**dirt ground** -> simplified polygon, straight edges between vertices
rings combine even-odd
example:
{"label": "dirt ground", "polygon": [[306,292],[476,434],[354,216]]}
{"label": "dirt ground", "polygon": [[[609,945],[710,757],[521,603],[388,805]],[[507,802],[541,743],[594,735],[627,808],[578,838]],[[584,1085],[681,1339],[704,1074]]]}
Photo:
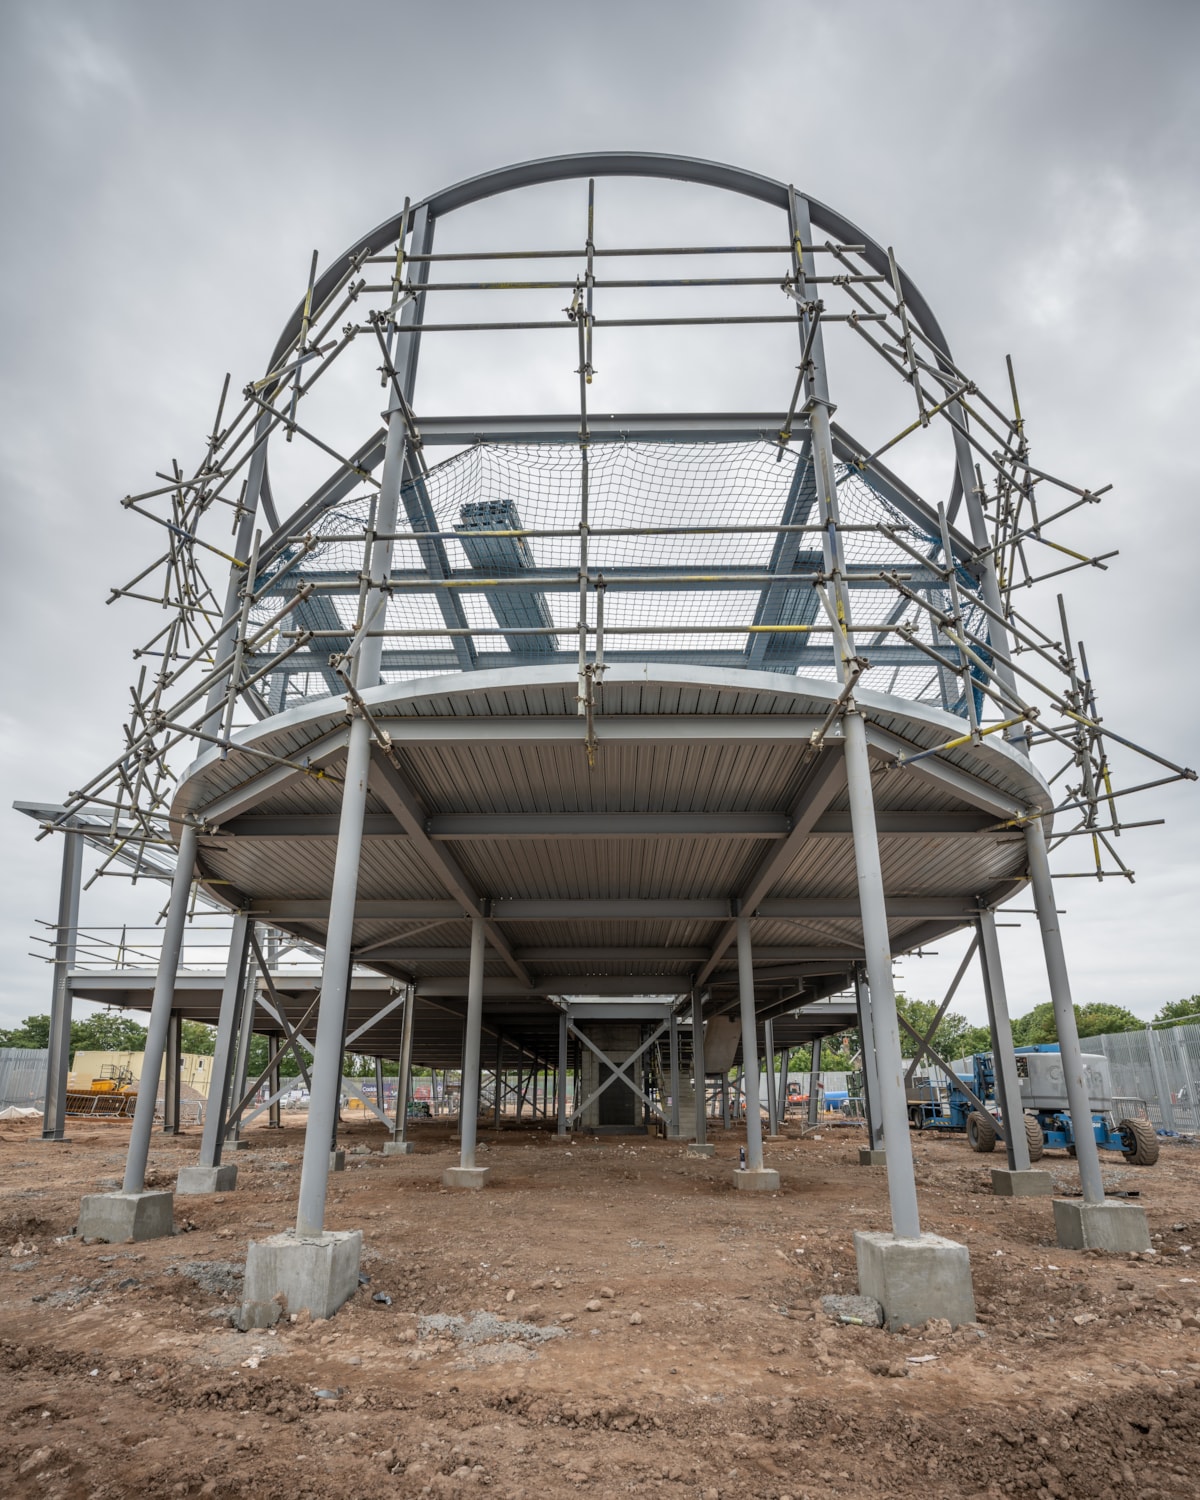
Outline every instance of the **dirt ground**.
{"label": "dirt ground", "polygon": [[[944,1323],[897,1334],[834,1322],[818,1310],[822,1294],[856,1290],[852,1230],[887,1226],[885,1172],[857,1166],[858,1130],[831,1125],[805,1140],[797,1126],[766,1149],[783,1182],[778,1195],[737,1194],[730,1181],[740,1139],[717,1129],[714,1160],[685,1160],[683,1145],[644,1137],[579,1137],[567,1145],[527,1129],[482,1135],[480,1161],[495,1169],[483,1193],[443,1190],[439,1174],[456,1159],[446,1125],[422,1122],[413,1157],[382,1157],[382,1126],[347,1126],[348,1170],[331,1178],[328,1226],[364,1230],[364,1285],[334,1319],[242,1334],[230,1325],[248,1240],[289,1226],[295,1214],[303,1119],[277,1130],[251,1129],[235,1194],[176,1199],[176,1236],[135,1245],[84,1244],[72,1237],[80,1194],[118,1186],[128,1126],[76,1125],[69,1145],[42,1145],[35,1122],[0,1127],[0,1495],[82,1500],[205,1495],[287,1500],[397,1496],[630,1496],[823,1500],[876,1496],[1136,1500],[1200,1495],[1200,1149],[1168,1144],[1153,1169],[1106,1158],[1108,1188],[1140,1193],[1157,1247],[1152,1256],[1105,1258],[1056,1248],[1049,1200],[994,1200],[988,1188],[991,1158],[972,1154],[961,1137],[914,1140],[924,1226],[970,1245],[980,1322],[952,1333]],[[154,1138],[150,1186],[168,1186],[199,1148],[197,1134]],[[1079,1190],[1072,1160],[1046,1155],[1061,1191]]]}

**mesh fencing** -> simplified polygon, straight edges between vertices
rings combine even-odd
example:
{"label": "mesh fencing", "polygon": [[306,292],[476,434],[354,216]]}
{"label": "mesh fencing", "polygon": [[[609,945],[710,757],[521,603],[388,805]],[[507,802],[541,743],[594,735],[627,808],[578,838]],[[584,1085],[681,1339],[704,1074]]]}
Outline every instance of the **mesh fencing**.
{"label": "mesh fencing", "polygon": [[[1083,1051],[1103,1052],[1111,1064],[1114,1101],[1143,1101],[1156,1129],[1168,1132],[1189,1133],[1200,1131],[1200,1102],[1197,1098],[1197,1086],[1200,1082],[1200,1023],[1153,1030],[1132,1031],[1082,1039]],[[1114,1112],[1121,1112],[1115,1103]]]}
{"label": "mesh fencing", "polygon": [[43,1108],[45,1087],[48,1062],[48,1051],[43,1049],[2,1048],[0,1052],[0,1109],[8,1107],[27,1108]]}
{"label": "mesh fencing", "polygon": [[[604,660],[673,660],[835,678],[834,635],[815,583],[827,575],[815,478],[808,452],[758,442],[598,443],[586,454],[587,538],[583,553],[585,455],[574,444],[478,444],[453,456],[404,488],[387,608],[368,627],[385,632],[384,679],[397,680],[482,667],[578,659],[581,624],[580,571],[589,578],[582,618],[589,661],[602,640]],[[841,465],[836,475],[841,541],[857,650],[873,663],[865,685],[966,712],[961,675],[940,666],[896,630],[901,624],[957,667],[959,657],[929,615],[879,575],[896,572],[938,609],[950,608],[949,588],[917,559],[940,563],[941,540],[918,529],[854,470]],[[310,645],[279,670],[270,695],[272,707],[340,690],[327,658],[348,648],[356,628],[372,492],[364,489],[320,517],[317,535],[274,558],[256,613],[262,622],[304,584],[316,591],[294,608],[284,631],[318,631]],[[974,579],[961,570],[957,576],[968,631],[987,635]],[[603,582],[603,631],[599,631],[597,584]],[[884,527],[903,535],[908,551]]]}

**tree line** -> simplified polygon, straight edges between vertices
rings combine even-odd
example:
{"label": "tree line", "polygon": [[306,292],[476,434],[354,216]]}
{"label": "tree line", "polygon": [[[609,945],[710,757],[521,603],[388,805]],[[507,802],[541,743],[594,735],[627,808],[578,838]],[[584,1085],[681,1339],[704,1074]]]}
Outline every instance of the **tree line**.
{"label": "tree line", "polygon": [[[126,1014],[104,1011],[71,1022],[71,1051],[139,1052],[145,1049],[146,1029]],[[932,1041],[935,1048],[947,1061],[991,1050],[988,1028],[974,1025],[961,1015],[950,1011],[941,1021]],[[1081,1038],[1144,1028],[1147,1023],[1124,1007],[1102,1001],[1074,1007]],[[1052,1003],[1046,1001],[1011,1022],[1016,1046],[1054,1043],[1058,1038]],[[0,1030],[0,1047],[42,1049],[49,1046],[50,1016],[42,1014],[27,1017],[18,1027]],[[847,1071],[860,1046],[857,1029],[823,1040],[819,1065],[823,1071]],[[1152,1020],[1158,1028],[1200,1021],[1200,994],[1165,1003]],[[215,1051],[216,1030],[206,1024],[185,1020],[182,1024],[182,1051],[209,1056]],[[936,1003],[897,995],[897,1011],[923,1036],[937,1013]],[[267,1037],[254,1036],[249,1063],[253,1075],[264,1070],[270,1057]],[[811,1071],[813,1050],[806,1045],[789,1052],[789,1072]],[[345,1070],[348,1076],[373,1074],[374,1060],[359,1054],[347,1054]],[[300,1071],[290,1051],[280,1058],[281,1076],[296,1077]],[[389,1059],[382,1064],[385,1075],[394,1076],[398,1072],[396,1061]],[[904,1045],[904,1053],[911,1055],[912,1046]],[[906,1033],[901,1041],[912,1043]]]}

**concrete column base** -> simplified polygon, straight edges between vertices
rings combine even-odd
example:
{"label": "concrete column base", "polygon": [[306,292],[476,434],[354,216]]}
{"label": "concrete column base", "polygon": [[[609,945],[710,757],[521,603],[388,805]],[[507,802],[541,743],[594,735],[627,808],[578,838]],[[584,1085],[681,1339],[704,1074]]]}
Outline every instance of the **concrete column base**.
{"label": "concrete column base", "polygon": [[240,1151],[249,1149],[249,1142],[245,1139],[240,1137],[226,1140],[223,1144],[223,1151]]}
{"label": "concrete column base", "polygon": [[147,1191],[135,1193],[120,1192],[87,1195],[82,1198],[77,1232],[80,1238],[118,1243],[170,1236],[173,1232],[173,1192]]}
{"label": "concrete column base", "polygon": [[885,1150],[872,1148],[859,1148],[858,1155],[858,1162],[860,1166],[886,1166],[887,1159]]}
{"label": "concrete column base", "polygon": [[992,1192],[996,1196],[1022,1197],[1027,1196],[1051,1196],[1053,1192],[1053,1181],[1050,1172],[1038,1169],[1016,1170],[992,1168],[991,1173]]}
{"label": "concrete column base", "polygon": [[774,1192],[780,1188],[780,1178],[777,1170],[764,1168],[760,1169],[736,1168],[733,1174],[733,1181],[735,1188],[745,1191]]}
{"label": "concrete column base", "polygon": [[409,1155],[414,1153],[414,1144],[409,1141],[390,1140],[384,1143],[383,1152],[384,1156],[397,1155]]}
{"label": "concrete column base", "polygon": [[710,1158],[714,1156],[716,1149],[714,1144],[691,1142],[686,1147],[686,1155],[691,1157]]}
{"label": "concrete column base", "polygon": [[71,1138],[66,1136],[43,1136],[38,1138],[38,1143],[42,1144],[53,1145],[66,1144],[70,1143]]}
{"label": "concrete column base", "polygon": [[442,1184],[447,1187],[476,1190],[482,1188],[489,1177],[490,1169],[481,1167],[459,1167],[447,1168],[442,1175]]}
{"label": "concrete column base", "polygon": [[313,1318],[329,1318],[357,1291],[362,1243],[362,1231],[325,1232],[312,1238],[298,1238],[292,1230],[249,1245],[244,1281],[245,1301],[238,1321],[245,1327],[270,1327],[286,1306],[287,1312],[309,1311]]}
{"label": "concrete column base", "polygon": [[1144,1209],[1138,1205],[1112,1201],[1093,1204],[1071,1199],[1054,1199],[1054,1213],[1057,1241],[1061,1248],[1095,1250],[1122,1253],[1147,1251],[1152,1248]]}
{"label": "concrete column base", "polygon": [[975,1321],[975,1307],[967,1247],[941,1236],[925,1233],[917,1239],[901,1239],[889,1232],[857,1231],[854,1236],[860,1295],[876,1298],[883,1308],[886,1327],[893,1330],[905,1324],[917,1326],[935,1317],[946,1319],[954,1326]]}
{"label": "concrete column base", "polygon": [[345,1150],[340,1148],[330,1152],[330,1171],[335,1172],[343,1172],[345,1169],[346,1155]]}
{"label": "concrete column base", "polygon": [[178,1175],[175,1191],[180,1194],[207,1194],[233,1191],[236,1186],[238,1168],[236,1164],[223,1164],[213,1167],[194,1165],[183,1167]]}

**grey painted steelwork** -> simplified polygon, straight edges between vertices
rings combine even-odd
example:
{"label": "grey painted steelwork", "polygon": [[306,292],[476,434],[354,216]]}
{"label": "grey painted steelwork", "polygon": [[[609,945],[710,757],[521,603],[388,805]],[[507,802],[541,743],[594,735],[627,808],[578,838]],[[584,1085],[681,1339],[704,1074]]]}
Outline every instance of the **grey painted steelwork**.
{"label": "grey painted steelwork", "polygon": [[883,1126],[880,1110],[880,1090],[870,994],[863,964],[855,964],[854,979],[861,1046],[864,1084],[864,1106],[867,1125],[869,1150],[885,1149]]}
{"label": "grey painted steelwork", "polygon": [[[780,181],[695,159],[618,151],[525,162],[454,185],[385,220],[311,281],[241,415],[223,429],[219,411],[204,466],[177,487],[174,539],[193,558],[211,499],[241,495],[219,623],[195,653],[190,615],[167,627],[150,719],[201,752],[173,790],[152,729],[135,720],[121,759],[49,817],[106,853],[163,879],[169,840],[181,849],[150,1012],[149,1070],[184,1013],[218,1020],[217,1103],[201,1156],[216,1164],[227,1114],[245,1106],[244,1066],[255,1027],[317,1045],[297,1223],[301,1237],[321,1233],[344,1046],[402,1058],[394,1133],[404,1140],[414,1041],[439,1066],[462,1064],[462,1167],[473,1168],[482,1032],[495,1040],[497,1111],[506,1052],[533,1084],[535,1117],[548,1117],[550,1072],[563,1132],[572,1034],[653,1110],[649,1097],[576,1028],[581,991],[606,1015],[644,1008],[640,1056],[668,1031],[670,1132],[679,1134],[679,1011],[690,994],[699,1141],[704,1137],[704,1030],[738,1013],[750,1169],[762,1169],[757,1025],[764,1024],[770,1130],[779,1130],[775,1046],[813,1042],[815,1083],[820,1037],[852,1013],[824,1000],[855,987],[871,1148],[886,1139],[893,1229],[902,1241],[919,1235],[890,962],[967,924],[979,925],[1004,1118],[1013,1099],[1010,1037],[991,912],[1032,878],[1069,1078],[1079,1054],[1046,854],[1055,799],[1029,758],[1031,729],[1072,752],[1086,789],[1083,824],[1096,826],[1105,740],[1070,642],[1034,638],[1008,597],[1033,496],[1059,486],[1082,504],[1095,497],[1030,468],[1014,387],[1012,420],[958,369],[928,304],[888,250],[840,214]],[[734,253],[736,246],[596,248],[589,221],[586,276],[564,321],[459,325],[425,317],[426,300],[452,288],[432,247],[439,218],[520,187],[610,176],[676,180],[747,197],[779,213],[781,244],[751,248],[788,264],[784,276],[610,281],[607,285],[774,285],[788,312],[638,320],[593,317],[597,256]],[[591,413],[592,334],[635,324],[793,323],[801,355],[789,408],[771,412]],[[567,327],[578,346],[579,411],[568,414],[414,416],[420,342],[447,328]],[[657,489],[645,467],[626,483],[616,524],[599,499],[605,462],[656,463],[678,472],[702,446],[759,475],[769,443],[780,480],[746,487],[745,526],[682,505],[661,527],[639,497]],[[911,389],[918,420],[873,452],[833,421],[825,337],[863,340]],[[381,356],[386,423],[349,452],[310,432],[300,396],[356,337]],[[226,977],[178,974],[181,925],[193,866],[209,899],[237,911]],[[58,920],[52,1053],[60,1076],[72,995],[92,992],[145,1004],[150,977],[76,975],[63,938],[78,925],[68,900]],[[880,460],[935,415],[952,429],[947,504],[931,506]],[[321,980],[242,979],[255,920],[324,953]],[[280,432],[314,442],[336,465],[305,497],[272,493],[268,443]],[[488,449],[528,476],[535,449],[559,466],[574,507],[527,509],[534,487],[487,478]],[[141,1089],[125,1185],[141,1188],[156,1089]],[[1092,1138],[1079,1117],[1080,1163],[1088,1204],[1102,1197]],[[898,683],[919,661],[940,709],[908,677],[895,695],[862,684]],[[1070,685],[1046,690],[1025,667],[1028,650]],[[54,1078],[45,1123],[62,1135],[61,1076]],[[161,697],[188,666],[202,679],[181,698]],[[574,260],[580,247],[503,252]],[[431,470],[424,449],[465,449]],[[603,547],[629,538],[602,570]],[[140,791],[124,800],[130,765]]]}
{"label": "grey painted steelwork", "polygon": [[1031,820],[1025,827],[1025,844],[1029,861],[1030,884],[1040,927],[1084,1200],[1089,1204],[1101,1204],[1105,1197],[1097,1145],[1092,1125],[1092,1116],[1066,962],[1062,942],[1044,834],[1040,820]]}
{"label": "grey painted steelwork", "polygon": [[1009,1170],[1024,1172],[1030,1169],[1029,1147],[1025,1132],[1019,1082],[1017,1075],[1010,1018],[994,914],[987,910],[981,910],[978,923],[980,961],[991,1034],[995,1087],[1004,1129]]}
{"label": "grey painted steelwork", "polygon": [[156,1104],[157,1091],[174,997],[176,976],[179,966],[184,928],[187,918],[198,841],[196,828],[190,825],[181,832],[178,856],[164,930],[159,970],[155,986],[144,1051],[142,1072],[128,1150],[123,1185],[123,1192],[135,1194],[144,1192],[146,1170]]}
{"label": "grey painted steelwork", "polygon": [[460,1168],[475,1168],[479,1092],[482,1016],[483,1012],[485,928],[482,918],[477,917],[472,920],[468,1005],[465,1022],[462,1082],[460,1101]]}
{"label": "grey painted steelwork", "polygon": [[759,1095],[759,1068],[756,1043],[757,1021],[755,1005],[755,988],[750,923],[747,918],[739,917],[736,923],[740,1012],[742,1036],[742,1058],[747,1146],[746,1168],[750,1171],[760,1171],[763,1167],[763,1152]]}
{"label": "grey painted steelwork", "polygon": [[68,977],[75,961],[83,848],[84,840],[79,832],[68,832],[63,835],[62,866],[55,938],[50,1024],[42,1135],[43,1140],[62,1141],[65,1137],[66,1097],[71,1051],[71,1028],[72,1006]]}
{"label": "grey painted steelwork", "polygon": [[865,728],[861,713],[856,709],[845,718],[846,768],[854,826],[855,856],[879,1083],[880,1109],[886,1143],[888,1183],[893,1232],[900,1239],[919,1239],[920,1227],[909,1136],[901,1050],[892,973],[892,958],[877,835],[874,824],[874,804]]}
{"label": "grey painted steelwork", "polygon": [[702,993],[697,989],[692,991],[691,1000],[693,1075],[695,1099],[694,1140],[699,1146],[707,1143],[707,1082],[705,1066],[704,1024]]}

